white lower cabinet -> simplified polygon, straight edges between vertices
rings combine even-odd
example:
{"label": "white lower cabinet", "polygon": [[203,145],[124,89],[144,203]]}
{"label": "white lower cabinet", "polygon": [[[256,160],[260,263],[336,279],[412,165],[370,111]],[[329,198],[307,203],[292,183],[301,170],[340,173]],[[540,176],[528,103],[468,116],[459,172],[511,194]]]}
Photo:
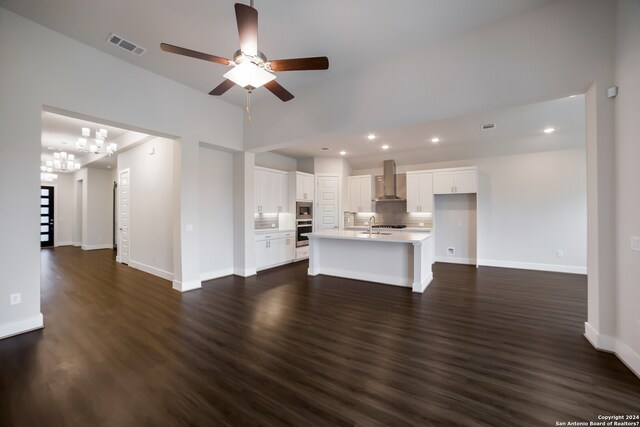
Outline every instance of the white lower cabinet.
{"label": "white lower cabinet", "polygon": [[295,232],[277,232],[273,233],[256,234],[255,238],[256,252],[256,269],[261,270],[294,261],[295,255]]}

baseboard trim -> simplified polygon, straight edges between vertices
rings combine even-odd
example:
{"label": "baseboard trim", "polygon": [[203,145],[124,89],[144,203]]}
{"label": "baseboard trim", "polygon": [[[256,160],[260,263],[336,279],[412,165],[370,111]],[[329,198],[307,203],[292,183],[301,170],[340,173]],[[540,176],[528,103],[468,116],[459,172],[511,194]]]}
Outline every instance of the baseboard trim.
{"label": "baseboard trim", "polygon": [[175,280],[173,280],[173,289],[178,291],[181,292],[186,292],[202,288],[201,281],[197,280],[187,281],[189,282],[183,282]]}
{"label": "baseboard trim", "polygon": [[425,279],[422,283],[423,284],[416,284],[414,283],[412,287],[412,292],[417,293],[423,293],[431,282],[432,282],[433,278],[433,272],[429,272],[429,273]]}
{"label": "baseboard trim", "polygon": [[435,257],[435,262],[449,263],[460,264],[472,265],[476,265],[476,259],[468,258],[463,258],[443,256],[438,256],[440,257]]}
{"label": "baseboard trim", "polygon": [[109,249],[113,249],[113,244],[101,244],[99,245],[82,245],[81,249],[82,248],[84,250],[92,250]]}
{"label": "baseboard trim", "polygon": [[610,336],[601,334],[591,325],[587,322],[585,322],[585,331],[584,336],[592,345],[596,350],[608,352],[615,354],[636,376],[640,377],[640,356],[636,352],[623,342],[620,340]]}
{"label": "baseboard trim", "polygon": [[70,246],[74,245],[74,243],[70,241],[66,241],[64,242],[59,242],[54,245],[54,247],[66,246]]}
{"label": "baseboard trim", "polygon": [[479,259],[477,265],[484,266],[531,270],[567,273],[576,274],[587,274],[587,267],[549,264],[544,264],[523,262],[507,261],[493,260]]}
{"label": "baseboard trim", "polygon": [[82,246],[81,242],[72,242],[71,245],[75,247],[80,247]]}
{"label": "baseboard trim", "polygon": [[143,271],[150,274],[164,279],[169,281],[173,281],[173,273],[165,271],[161,269],[144,264],[130,259],[128,265],[133,268]]}
{"label": "baseboard trim", "polygon": [[234,273],[234,269],[232,268],[227,268],[225,269],[221,269],[204,273],[201,273],[200,278],[201,281],[206,281],[215,279],[231,275],[235,274]]}
{"label": "baseboard trim", "polygon": [[44,327],[43,316],[40,312],[38,315],[30,318],[8,324],[0,325],[0,339],[8,338],[17,335],[35,330],[40,329]]}
{"label": "baseboard trim", "polygon": [[245,269],[241,268],[235,268],[233,274],[242,277],[248,277],[253,276],[257,274],[257,270],[254,268],[249,268]]}

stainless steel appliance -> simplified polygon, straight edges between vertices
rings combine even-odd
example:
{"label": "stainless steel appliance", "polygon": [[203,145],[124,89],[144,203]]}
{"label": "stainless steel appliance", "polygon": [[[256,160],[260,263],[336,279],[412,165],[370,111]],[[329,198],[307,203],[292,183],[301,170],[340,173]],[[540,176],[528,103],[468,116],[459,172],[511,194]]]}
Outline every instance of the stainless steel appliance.
{"label": "stainless steel appliance", "polygon": [[296,220],[311,220],[313,217],[313,202],[296,202]]}
{"label": "stainless steel appliance", "polygon": [[313,231],[312,226],[312,219],[306,220],[296,220],[296,247],[309,246],[308,237],[302,235],[306,233],[310,233]]}

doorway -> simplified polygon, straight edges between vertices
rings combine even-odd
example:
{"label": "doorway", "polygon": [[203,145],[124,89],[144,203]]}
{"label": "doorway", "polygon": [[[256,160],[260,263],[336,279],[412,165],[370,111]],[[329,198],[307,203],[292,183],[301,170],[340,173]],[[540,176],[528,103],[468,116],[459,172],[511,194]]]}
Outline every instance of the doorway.
{"label": "doorway", "polygon": [[50,247],[54,246],[54,186],[41,186],[41,199],[40,238],[41,248]]}

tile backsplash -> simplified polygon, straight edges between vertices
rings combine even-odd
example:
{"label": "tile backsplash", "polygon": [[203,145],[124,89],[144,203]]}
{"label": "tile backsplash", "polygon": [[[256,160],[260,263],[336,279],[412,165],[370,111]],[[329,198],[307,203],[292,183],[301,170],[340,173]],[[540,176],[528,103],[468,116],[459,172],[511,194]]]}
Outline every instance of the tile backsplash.
{"label": "tile backsplash", "polygon": [[260,214],[254,214],[254,228],[257,230],[277,228],[279,227],[278,214],[276,213],[264,213]]}
{"label": "tile backsplash", "polygon": [[[420,213],[410,214],[406,212],[406,201],[388,201],[384,202],[374,202],[375,210],[373,214],[377,225],[405,225],[412,228],[432,228],[433,220],[431,213]],[[370,213],[351,213],[345,212],[345,224],[352,224],[356,226],[365,226],[372,214]]]}

